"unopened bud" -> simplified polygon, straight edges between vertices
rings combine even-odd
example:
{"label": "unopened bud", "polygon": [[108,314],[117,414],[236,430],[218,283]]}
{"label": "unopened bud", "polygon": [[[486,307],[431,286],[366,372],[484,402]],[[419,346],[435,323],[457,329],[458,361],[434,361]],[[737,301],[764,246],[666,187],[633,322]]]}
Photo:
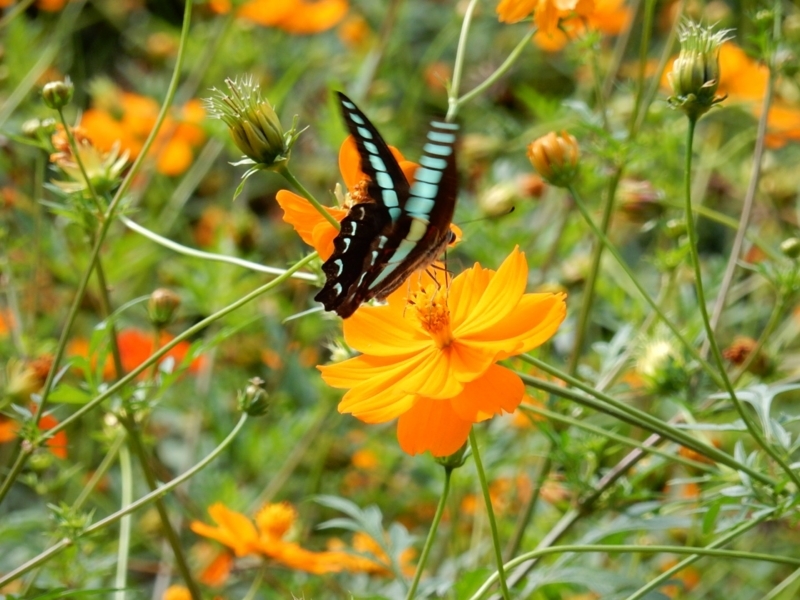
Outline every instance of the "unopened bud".
{"label": "unopened bud", "polygon": [[152,324],[159,328],[167,325],[173,321],[175,313],[181,302],[180,298],[176,293],[169,289],[165,288],[159,288],[151,293],[148,303],[148,315]]}
{"label": "unopened bud", "polygon": [[247,388],[243,392],[239,392],[238,401],[239,409],[251,416],[256,417],[265,415],[269,407],[269,397],[264,387],[264,382],[261,378],[255,377],[249,380]]}
{"label": "unopened bud", "polygon": [[675,239],[681,237],[687,233],[687,225],[685,220],[680,218],[673,218],[668,221],[665,225],[666,232],[669,237]]}
{"label": "unopened bud", "polygon": [[443,466],[446,470],[451,471],[464,465],[471,452],[467,443],[465,443],[461,448],[451,455],[435,458],[436,462]]}
{"label": "unopened bud", "polygon": [[49,108],[56,110],[60,110],[71,101],[74,91],[74,87],[68,75],[63,81],[58,81],[47,83],[42,90],[42,96],[45,103]]}
{"label": "unopened bud", "polygon": [[800,255],[800,239],[794,237],[790,237],[782,242],[780,246],[781,252],[786,256],[793,259],[797,259]]}
{"label": "unopened bud", "polygon": [[551,132],[546,135],[535,140],[528,146],[528,157],[536,171],[548,182],[558,187],[567,187],[577,173],[579,156],[579,150],[576,138],[566,132],[557,133]]}
{"label": "unopened bud", "polygon": [[517,198],[517,186],[512,183],[501,183],[495,185],[479,197],[479,205],[482,211],[486,216],[493,217],[500,216],[509,213],[514,207],[514,203]]}

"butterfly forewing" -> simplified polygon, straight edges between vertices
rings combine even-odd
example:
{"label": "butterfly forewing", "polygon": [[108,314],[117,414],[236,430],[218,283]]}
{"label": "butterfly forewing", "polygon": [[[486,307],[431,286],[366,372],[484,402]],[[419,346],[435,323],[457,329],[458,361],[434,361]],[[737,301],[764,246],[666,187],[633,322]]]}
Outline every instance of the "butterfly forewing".
{"label": "butterfly forewing", "polygon": [[342,222],[340,233],[334,241],[334,253],[323,266],[327,281],[315,299],[344,318],[350,316],[360,304],[372,298],[383,299],[406,280],[410,274],[431,264],[445,248],[450,239],[450,228],[457,192],[457,178],[455,152],[458,125],[433,121],[413,184],[409,184],[391,152],[373,125],[345,95],[339,94],[343,114],[359,151],[362,171],[371,179],[368,188],[369,201],[355,204]]}

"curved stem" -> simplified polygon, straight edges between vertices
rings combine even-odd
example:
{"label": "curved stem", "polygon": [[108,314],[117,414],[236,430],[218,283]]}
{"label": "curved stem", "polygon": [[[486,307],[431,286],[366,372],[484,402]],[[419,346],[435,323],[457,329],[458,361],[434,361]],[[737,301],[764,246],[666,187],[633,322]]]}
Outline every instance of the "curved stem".
{"label": "curved stem", "polygon": [[[206,467],[230,445],[244,425],[248,417],[245,412],[228,436],[211,453],[189,470],[122,509],[108,516],[85,529],[80,537],[88,536],[119,520],[123,517],[162,497]],[[4,586],[58,554],[65,549],[75,543],[77,538],[65,538],[44,551],[24,564],[0,578],[0,587]]]}
{"label": "curved stem", "polygon": [[444,466],[445,476],[444,487],[438,504],[436,512],[425,542],[421,556],[416,568],[415,574],[407,595],[405,600],[413,600],[416,591],[429,554],[434,542],[440,521],[444,512],[450,488],[452,469]]}
{"label": "curved stem", "polygon": [[[695,562],[700,558],[700,554],[693,554],[665,571],[632,594],[625,598],[625,600],[639,600],[651,591],[655,589],[668,580],[675,574]],[[724,545],[735,538],[763,522],[772,513],[767,513],[756,519],[749,520],[742,523],[731,531],[705,547],[707,549],[714,549]]]}
{"label": "curved stem", "polygon": [[690,117],[687,132],[685,170],[684,176],[687,230],[691,260],[693,266],[697,299],[708,342],[722,382],[722,386],[729,395],[735,408],[754,440],[782,469],[800,491],[800,477],[772,445],[768,443],[750,417],[742,402],[737,396],[726,369],[724,361],[709,318],[703,286],[702,274],[697,245],[697,235],[694,224],[692,208],[691,191],[691,177],[693,142],[697,119]]}
{"label": "curved stem", "polygon": [[502,593],[504,600],[510,600],[510,595],[506,581],[503,563],[502,553],[496,521],[492,506],[491,497],[487,480],[478,448],[476,437],[473,428],[469,434],[469,440],[472,451],[482,490],[486,507],[487,515],[489,521],[498,571],[497,572]]}
{"label": "curved stem", "polygon": [[285,178],[289,184],[297,190],[305,199],[309,201],[316,210],[338,231],[340,228],[340,224],[326,208],[320,203],[316,199],[294,176],[289,170],[287,166],[283,165],[276,171]]}
{"label": "curved stem", "polygon": [[[756,560],[781,564],[800,565],[800,559],[791,557],[775,556],[763,553],[753,553],[744,551],[726,550],[713,548],[659,545],[565,545],[535,550],[521,555],[505,564],[505,568],[511,568],[528,560],[552,554],[573,553],[649,553],[672,553],[670,554],[709,556],[735,559]],[[479,600],[499,578],[497,571],[471,596],[469,600]]]}
{"label": "curved stem", "polygon": [[505,61],[484,81],[455,101],[451,101],[447,120],[450,121],[455,118],[460,107],[472,100],[494,84],[499,79],[511,68],[536,33],[536,28],[531,28],[512,51]]}
{"label": "curved stem", "polygon": [[454,63],[453,78],[448,90],[448,111],[445,119],[449,122],[455,118],[458,110],[458,95],[462,77],[469,31],[474,11],[478,0],[470,0],[464,15]]}

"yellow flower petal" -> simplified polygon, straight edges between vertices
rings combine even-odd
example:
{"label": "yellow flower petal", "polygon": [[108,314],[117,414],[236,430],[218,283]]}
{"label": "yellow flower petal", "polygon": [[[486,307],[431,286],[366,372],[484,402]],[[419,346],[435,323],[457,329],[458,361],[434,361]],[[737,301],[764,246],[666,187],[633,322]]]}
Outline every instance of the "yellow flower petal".
{"label": "yellow flower petal", "polygon": [[428,398],[420,397],[416,401],[411,409],[400,417],[397,431],[398,439],[403,450],[409,454],[414,455],[429,451],[435,456],[447,456],[456,452],[467,440],[472,423],[460,418],[453,409],[450,402],[445,400],[433,400]]}
{"label": "yellow flower petal", "polygon": [[376,356],[404,356],[423,351],[433,345],[431,339],[419,328],[413,326],[411,319],[404,319],[401,314],[405,307],[395,303],[393,306],[362,306],[348,319],[344,320],[343,329],[345,340],[349,346],[361,352]]}

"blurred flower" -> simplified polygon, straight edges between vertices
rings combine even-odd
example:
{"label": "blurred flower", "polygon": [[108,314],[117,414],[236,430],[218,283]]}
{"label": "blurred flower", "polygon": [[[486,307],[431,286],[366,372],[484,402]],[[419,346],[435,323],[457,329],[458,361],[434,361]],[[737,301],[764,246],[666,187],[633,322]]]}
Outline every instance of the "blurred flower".
{"label": "blurred flower", "polygon": [[637,223],[644,223],[658,217],[664,212],[665,208],[662,202],[663,194],[654,188],[652,182],[625,178],[620,181],[618,208],[630,221]]}
{"label": "blurred flower", "polygon": [[[303,241],[315,248],[324,261],[333,253],[333,241],[338,232],[306,199],[288,190],[280,190],[275,198],[284,212],[283,220],[293,226]],[[342,144],[339,154],[339,167],[348,192],[344,197],[340,191],[337,195],[341,206],[335,208],[325,207],[338,222],[343,219],[352,205],[369,200],[366,191],[368,178],[361,169],[360,158],[354,139],[349,135]],[[409,181],[413,181],[413,175],[418,165],[406,160],[396,148],[388,146]]]}
{"label": "blurred flower", "polygon": [[193,600],[190,591],[186,587],[179,585],[171,585],[165,590],[161,600]]}
{"label": "blurred flower", "polygon": [[37,0],[36,5],[37,8],[46,12],[57,12],[61,10],[66,4],[70,0]]}
{"label": "blurred flower", "polygon": [[[118,332],[117,341],[124,371],[129,372],[141,365],[154,353],[154,335],[135,329],[128,329]],[[80,338],[70,341],[67,349],[68,355],[88,358],[93,368],[97,364],[97,355],[89,356],[89,343],[85,339]],[[176,366],[181,365],[185,360],[191,346],[189,342],[181,341],[161,359],[161,364],[167,360],[173,360]],[[103,378],[108,379],[115,377],[115,371],[111,356],[107,355],[103,367]],[[187,370],[191,373],[199,372],[206,360],[201,356],[194,359],[189,365]],[[171,341],[175,337],[166,332],[161,331],[159,348]],[[143,379],[147,377],[147,370],[138,376]]]}
{"label": "blurred flower", "polygon": [[16,326],[16,322],[14,318],[13,314],[10,309],[0,308],[0,338],[8,336],[12,329]]}
{"label": "blurred flower", "polygon": [[559,134],[551,132],[529,143],[527,155],[532,165],[545,180],[553,185],[560,187],[565,187],[570,183],[577,173],[579,157],[579,150],[576,138],[564,131]]}
{"label": "blurred flower", "polygon": [[457,451],[466,440],[472,425],[503,412],[512,412],[523,398],[524,386],[520,378],[495,362],[528,351],[544,342],[554,334],[566,315],[565,294],[525,294],[527,263],[523,254],[516,248],[496,272],[477,265],[451,280],[436,270],[436,282],[429,273],[409,280],[410,296],[406,301],[404,286],[390,295],[386,306],[363,306],[344,322],[344,336],[348,345],[364,354],[337,364],[319,367],[324,380],[333,387],[349,389],[339,405],[339,412],[350,413],[367,423],[382,423],[399,417],[398,436],[401,447],[411,455],[430,450],[434,456],[446,456]]}
{"label": "blurred flower", "polygon": [[38,358],[30,360],[9,359],[6,368],[6,386],[5,393],[11,400],[19,402],[26,402],[30,400],[31,394],[38,392],[44,385],[54,358],[50,355],[43,355]]}
{"label": "blurred flower", "polygon": [[722,101],[725,97],[716,95],[720,80],[720,51],[722,44],[729,38],[730,30],[713,31],[712,27],[705,27],[692,21],[688,21],[681,26],[679,33],[681,48],[678,58],[674,61],[672,69],[667,78],[675,95],[668,99],[671,105],[684,111],[690,118],[695,119],[705,113],[714,105]]}
{"label": "blurred flower", "polygon": [[353,14],[347,17],[338,28],[337,32],[339,38],[345,46],[356,50],[365,47],[372,37],[372,32],[367,22],[362,16]]}
{"label": "blurred flower", "polygon": [[[122,173],[127,165],[129,152],[120,152],[120,143],[116,141],[108,151],[101,150],[95,146],[84,128],[74,126],[71,130],[80,160],[92,186],[97,194],[101,195],[111,191],[119,185]],[[53,184],[66,193],[90,192],[76,159],[72,152],[66,133],[60,124],[51,139],[53,145],[56,151],[50,155],[50,160],[71,180],[67,181],[54,180]]]}
{"label": "blurred flower", "polygon": [[595,8],[595,0],[500,0],[496,10],[500,21],[507,23],[516,23],[533,14],[534,21],[539,31],[549,35],[557,30],[561,19],[574,16],[586,17],[592,14]]}
{"label": "blurred flower", "polygon": [[668,339],[656,338],[645,344],[636,363],[637,374],[648,384],[652,391],[660,393],[667,393],[674,392],[683,388],[687,382],[689,375],[686,370],[685,362],[679,351]]}
{"label": "blurred flower", "polygon": [[509,213],[514,207],[515,202],[518,198],[518,188],[516,184],[512,182],[503,182],[494,185],[485,192],[479,196],[478,202],[483,214],[489,217],[501,216]]}
{"label": "blurred flower", "polygon": [[218,551],[213,550],[209,544],[208,549],[213,552],[213,556],[199,573],[197,578],[200,583],[212,587],[219,587],[225,584],[229,578],[233,565],[233,556],[228,550]]}
{"label": "blurred flower", "polygon": [[[688,593],[698,586],[701,580],[700,572],[696,568],[689,566],[672,575],[669,581],[678,583],[673,583],[659,587],[658,591],[669,598],[683,598]],[[674,558],[670,558],[659,565],[659,570],[663,573],[677,565],[678,560]]]}
{"label": "blurred flower", "polygon": [[[758,344],[756,340],[747,336],[736,336],[730,346],[723,350],[723,356],[733,364],[739,367],[749,360],[750,356],[756,349]],[[767,356],[763,352],[759,351],[748,367],[748,371],[757,375],[763,375],[768,372],[770,366],[770,362]]]}
{"label": "blurred flower", "polygon": [[[352,549],[361,556],[346,553],[346,545],[334,542],[329,544],[330,549],[339,552],[344,570],[383,576],[392,576],[391,561],[378,542],[368,535],[362,532],[355,532],[352,541]],[[416,554],[413,548],[408,548],[400,555],[400,568],[407,575],[414,575],[415,567],[411,562]]]}
{"label": "blurred flower", "polygon": [[[311,34],[325,31],[333,27],[342,20],[349,7],[347,0],[250,0],[243,3],[237,10],[237,16],[259,25],[270,27],[276,27],[293,34]],[[220,14],[228,13],[231,9],[231,0],[210,0],[209,5],[211,9]]]}
{"label": "blurred flower", "polygon": [[[68,455],[67,449],[68,443],[68,438],[65,431],[61,430],[47,440],[45,443],[51,453],[58,458],[62,459],[66,459]],[[0,443],[10,442],[19,436],[22,425],[18,422],[0,414]],[[48,431],[58,425],[60,421],[50,414],[45,414],[39,419],[38,428],[43,432]]]}
{"label": "blurred flower", "polygon": [[[92,107],[84,112],[80,123],[87,135],[100,150],[109,152],[119,143],[119,151],[128,153],[131,159],[137,158],[147,137],[155,124],[159,110],[159,104],[151,98],[120,90],[110,83],[99,81],[92,86]],[[164,175],[175,176],[184,172],[193,161],[193,150],[205,141],[205,133],[200,125],[206,116],[200,100],[191,99],[183,107],[174,107],[165,119],[149,152],[156,160],[156,169]]]}
{"label": "blurred flower", "polygon": [[375,470],[379,463],[378,457],[376,455],[372,450],[361,449],[353,453],[351,459],[352,465],[358,469],[370,471]]}
{"label": "blurred flower", "polygon": [[558,27],[548,32],[541,30],[534,35],[533,41],[542,49],[549,52],[557,52],[566,46],[569,41],[583,36],[589,31],[598,31],[606,35],[618,35],[627,27],[631,17],[631,9],[625,5],[625,0],[594,0],[594,9],[588,15],[563,19]]}
{"label": "blurred flower", "polygon": [[242,514],[231,510],[219,502],[209,507],[209,514],[217,525],[213,526],[194,520],[189,527],[197,534],[213,539],[232,549],[236,556],[257,555],[274,560],[291,568],[317,574],[334,572],[342,570],[341,557],[338,553],[328,552],[314,552],[304,549],[297,543],[285,541],[284,537],[297,518],[297,514],[293,506],[285,503],[267,504],[256,514],[255,523]]}
{"label": "blurred flower", "polygon": [[800,240],[796,237],[790,237],[781,242],[780,247],[782,253],[786,256],[793,259],[800,257]]}

